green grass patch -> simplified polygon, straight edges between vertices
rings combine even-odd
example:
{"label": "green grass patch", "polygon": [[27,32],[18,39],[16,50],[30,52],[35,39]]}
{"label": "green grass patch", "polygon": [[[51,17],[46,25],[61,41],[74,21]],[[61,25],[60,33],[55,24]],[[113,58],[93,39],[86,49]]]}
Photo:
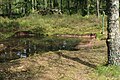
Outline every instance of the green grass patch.
{"label": "green grass patch", "polygon": [[[52,36],[50,35],[59,34],[82,34],[93,33],[97,33],[98,38],[101,38],[101,35],[100,34],[102,30],[102,26],[101,28],[102,22],[100,17],[99,21],[95,15],[92,15],[88,17],[82,17],[81,15],[77,14],[69,16],[70,15],[49,15],[43,16],[36,14],[31,14],[31,15],[21,18],[15,19],[11,19],[13,20],[6,18],[0,18],[0,23],[1,27],[0,28],[3,29],[7,30],[8,34],[10,33],[8,32],[13,32],[14,34],[14,31],[34,31],[38,33],[41,33],[47,35],[45,34]],[[42,28],[42,32],[41,30]]]}
{"label": "green grass patch", "polygon": [[116,77],[114,78],[119,77],[120,77],[120,66],[116,66],[112,65],[114,66],[99,66],[96,71],[96,72],[98,75],[99,76],[113,77]]}

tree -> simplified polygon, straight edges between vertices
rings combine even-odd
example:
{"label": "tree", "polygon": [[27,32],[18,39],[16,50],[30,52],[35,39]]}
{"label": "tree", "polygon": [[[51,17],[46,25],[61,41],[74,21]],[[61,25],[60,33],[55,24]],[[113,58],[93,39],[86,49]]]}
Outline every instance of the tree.
{"label": "tree", "polygon": [[53,0],[53,6],[54,8],[58,8],[58,1],[57,0]]}
{"label": "tree", "polygon": [[76,13],[78,13],[78,0],[74,0],[75,12]]}
{"label": "tree", "polygon": [[42,8],[46,9],[47,7],[47,0],[43,0],[43,5],[44,7]]}
{"label": "tree", "polygon": [[97,15],[99,19],[99,0],[97,0]]}
{"label": "tree", "polygon": [[33,13],[35,9],[34,4],[34,0],[31,0],[32,10]]}
{"label": "tree", "polygon": [[63,6],[61,5],[63,5],[63,1],[61,0],[60,1],[60,8],[62,13]]}
{"label": "tree", "polygon": [[119,40],[119,0],[107,0],[107,6],[108,10],[107,8],[108,12],[107,14],[108,16],[108,29],[107,27],[108,33],[107,43],[108,51],[108,64],[115,65],[120,65],[120,52],[119,45],[120,47]]}
{"label": "tree", "polygon": [[69,15],[71,15],[70,8],[70,2],[71,1],[67,0],[67,8],[69,12]]}
{"label": "tree", "polygon": [[52,8],[52,0],[49,0],[49,6],[51,10]]}
{"label": "tree", "polygon": [[25,14],[27,14],[28,10],[27,12],[28,9],[28,5],[27,7],[28,0],[24,0],[25,4]]}
{"label": "tree", "polygon": [[90,7],[90,0],[88,0],[87,3],[87,13],[88,17],[90,13],[89,9]]}

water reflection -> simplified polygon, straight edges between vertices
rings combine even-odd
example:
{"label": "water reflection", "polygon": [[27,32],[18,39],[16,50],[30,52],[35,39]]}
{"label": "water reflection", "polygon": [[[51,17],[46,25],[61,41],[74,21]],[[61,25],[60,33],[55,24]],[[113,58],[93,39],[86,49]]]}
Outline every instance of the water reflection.
{"label": "water reflection", "polygon": [[33,53],[37,53],[41,51],[47,51],[45,52],[50,51],[65,50],[73,50],[74,48],[81,40],[77,38],[66,38],[68,39],[64,38],[52,37],[49,37],[45,38],[10,38],[4,41],[0,42],[0,44],[4,44],[6,48],[1,50],[0,51],[0,59],[1,63],[3,60],[3,62],[9,60],[7,61],[20,58],[25,58],[29,56],[35,54]]}

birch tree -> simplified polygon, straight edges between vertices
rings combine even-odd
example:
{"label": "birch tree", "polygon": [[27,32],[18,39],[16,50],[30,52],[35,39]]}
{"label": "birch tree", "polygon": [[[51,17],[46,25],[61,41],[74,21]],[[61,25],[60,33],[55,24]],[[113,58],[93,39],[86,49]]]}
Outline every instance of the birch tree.
{"label": "birch tree", "polygon": [[120,44],[119,37],[119,0],[107,0],[107,6],[108,10],[107,8],[108,12],[108,15],[107,13],[108,17],[108,28],[107,26],[108,34],[107,42],[108,52],[108,64],[115,65],[120,65],[120,55],[119,42]]}
{"label": "birch tree", "polygon": [[97,0],[97,15],[99,19],[99,12],[100,14],[99,9],[99,0]]}

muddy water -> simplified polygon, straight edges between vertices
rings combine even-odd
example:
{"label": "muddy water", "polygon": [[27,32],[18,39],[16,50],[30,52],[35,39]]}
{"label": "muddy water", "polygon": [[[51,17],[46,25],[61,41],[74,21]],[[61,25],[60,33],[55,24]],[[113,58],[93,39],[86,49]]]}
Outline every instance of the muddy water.
{"label": "muddy water", "polygon": [[10,38],[3,41],[0,41],[1,46],[0,47],[1,48],[0,51],[0,62],[4,62],[20,58],[25,58],[30,56],[36,53],[43,52],[51,51],[64,50],[74,50],[76,45],[79,43],[80,43],[81,39],[77,38],[67,38],[53,37],[37,38],[34,37],[30,38],[11,38],[13,37]]}

